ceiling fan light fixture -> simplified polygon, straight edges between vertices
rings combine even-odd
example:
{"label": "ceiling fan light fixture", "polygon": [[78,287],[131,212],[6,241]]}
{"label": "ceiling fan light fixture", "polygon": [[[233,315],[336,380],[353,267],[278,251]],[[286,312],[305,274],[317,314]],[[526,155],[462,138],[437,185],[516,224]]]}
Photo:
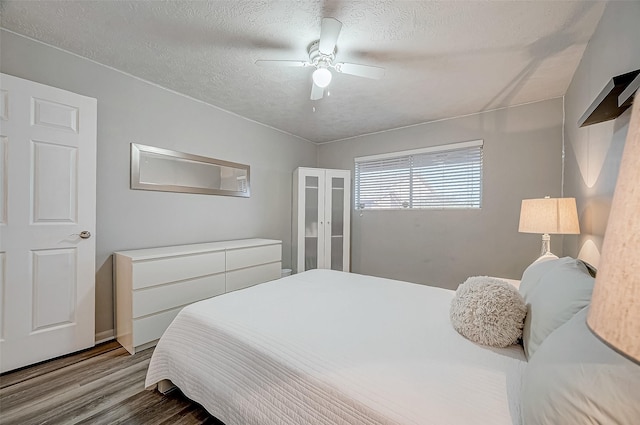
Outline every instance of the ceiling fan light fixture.
{"label": "ceiling fan light fixture", "polygon": [[308,45],[307,50],[309,57],[308,61],[292,60],[257,60],[256,65],[268,67],[272,66],[313,68],[311,90],[309,100],[316,101],[331,94],[326,89],[332,81],[332,69],[336,72],[344,74],[373,79],[381,79],[384,75],[384,69],[374,66],[340,62],[334,63],[337,48],[336,44],[342,28],[342,23],[333,17],[326,17],[322,19],[320,38]]}
{"label": "ceiling fan light fixture", "polygon": [[324,88],[328,86],[331,83],[332,75],[328,68],[318,68],[313,72],[312,77],[314,83],[319,87]]}

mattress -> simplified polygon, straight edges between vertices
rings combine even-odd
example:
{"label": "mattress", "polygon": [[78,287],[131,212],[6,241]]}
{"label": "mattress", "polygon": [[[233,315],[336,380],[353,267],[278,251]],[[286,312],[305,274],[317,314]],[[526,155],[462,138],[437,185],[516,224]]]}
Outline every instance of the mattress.
{"label": "mattress", "polygon": [[329,270],[313,270],[199,302],[184,308],[162,336],[153,354],[146,379],[146,387],[152,387],[163,379],[171,380],[188,397],[204,406],[209,412],[227,425],[380,424],[519,424],[521,378],[526,360],[520,345],[499,349],[475,345],[458,334],[449,323],[449,306],[455,292],[440,288]]}

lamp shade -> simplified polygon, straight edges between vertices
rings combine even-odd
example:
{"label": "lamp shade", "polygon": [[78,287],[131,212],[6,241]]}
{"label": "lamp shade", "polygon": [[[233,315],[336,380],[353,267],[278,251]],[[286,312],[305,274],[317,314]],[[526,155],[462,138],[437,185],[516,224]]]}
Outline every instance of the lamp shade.
{"label": "lamp shade", "polygon": [[640,165],[640,102],[636,96],[622,159],[603,245],[598,272],[587,322],[592,331],[603,340],[626,356],[640,363]]}
{"label": "lamp shade", "polygon": [[580,232],[575,198],[548,198],[528,199],[522,200],[519,227],[519,232],[526,233],[549,234],[579,234]]}

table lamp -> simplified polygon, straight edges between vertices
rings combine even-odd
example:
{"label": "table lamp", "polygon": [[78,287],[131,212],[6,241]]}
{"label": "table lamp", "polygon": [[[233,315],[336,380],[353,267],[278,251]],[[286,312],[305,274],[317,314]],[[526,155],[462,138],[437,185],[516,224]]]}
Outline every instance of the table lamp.
{"label": "table lamp", "polygon": [[587,321],[589,328],[602,340],[617,351],[635,362],[640,364],[640,165],[640,98],[636,95],[632,114],[605,236],[598,271]]}
{"label": "table lamp", "polygon": [[550,234],[580,234],[575,198],[551,198],[547,196],[546,198],[532,199],[526,199],[522,200],[519,226],[519,232],[526,233],[535,233],[542,234],[542,242],[541,257],[550,256],[556,257],[550,250]]}

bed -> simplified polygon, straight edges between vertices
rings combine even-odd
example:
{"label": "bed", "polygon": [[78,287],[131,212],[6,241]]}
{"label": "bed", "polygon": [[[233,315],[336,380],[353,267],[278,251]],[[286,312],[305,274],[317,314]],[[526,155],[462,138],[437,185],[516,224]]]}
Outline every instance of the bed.
{"label": "bed", "polygon": [[328,270],[313,270],[195,303],[184,308],[161,338],[152,356],[146,380],[148,389],[168,379],[188,397],[204,406],[210,413],[227,425],[378,424],[521,424],[520,393],[526,360],[522,347],[491,348],[474,344],[457,333],[449,323],[449,307],[455,291],[386,279]]}

